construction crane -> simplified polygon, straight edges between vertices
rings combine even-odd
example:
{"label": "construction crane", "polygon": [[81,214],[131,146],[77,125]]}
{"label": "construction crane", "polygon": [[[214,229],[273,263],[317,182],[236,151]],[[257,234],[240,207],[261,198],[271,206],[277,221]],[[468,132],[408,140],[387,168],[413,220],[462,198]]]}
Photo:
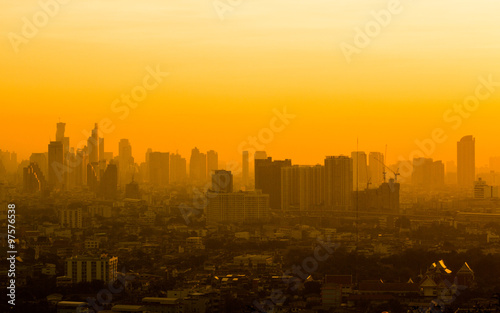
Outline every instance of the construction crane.
{"label": "construction crane", "polygon": [[386,182],[386,173],[388,173],[384,170],[387,169],[393,173],[394,175],[394,179],[397,184],[397,177],[402,174],[399,173],[399,167],[396,172],[392,170],[392,169],[387,166],[386,166],[384,162],[376,158],[376,160],[380,162],[384,167],[383,175],[384,179],[384,182]]}

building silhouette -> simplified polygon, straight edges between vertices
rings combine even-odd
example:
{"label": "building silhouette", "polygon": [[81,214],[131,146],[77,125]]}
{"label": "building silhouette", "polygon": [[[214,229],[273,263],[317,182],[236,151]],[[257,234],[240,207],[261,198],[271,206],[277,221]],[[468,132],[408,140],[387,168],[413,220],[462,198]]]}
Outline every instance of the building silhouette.
{"label": "building silhouette", "polygon": [[471,135],[465,136],[457,143],[457,180],[460,187],[468,188],[472,187],[475,180],[475,138]]}
{"label": "building silhouette", "polygon": [[36,163],[38,167],[43,174],[47,179],[48,176],[48,172],[47,163],[48,165],[47,156],[49,154],[45,153],[32,153],[29,160],[31,164],[32,163]]}
{"label": "building silhouette", "polygon": [[233,191],[233,176],[231,172],[232,171],[220,170],[216,170],[212,176],[212,191],[218,193],[232,193]]}
{"label": "building silhouette", "polygon": [[25,192],[29,193],[42,192],[46,187],[46,181],[44,175],[36,163],[31,162],[29,166],[23,168],[23,188]]}
{"label": "building silhouette", "polygon": [[170,157],[169,153],[159,152],[150,152],[149,155],[148,167],[149,171],[149,182],[156,186],[166,186],[169,184],[170,174],[169,176],[170,166]]}
{"label": "building silhouette", "polygon": [[63,187],[64,183],[65,163],[64,160],[64,149],[62,141],[51,141],[48,146],[48,182],[50,188],[60,189]]}
{"label": "building silhouette", "polygon": [[98,163],[100,159],[99,158],[99,148],[98,125],[99,124],[95,123],[95,127],[92,131],[90,136],[87,141],[87,146],[89,157],[89,162],[92,163]]}
{"label": "building silhouette", "polygon": [[325,205],[327,209],[334,210],[349,210],[352,204],[353,182],[353,160],[346,156],[329,156],[324,159],[325,169]]}
{"label": "building silhouette", "polygon": [[119,183],[122,187],[125,183],[130,181],[134,173],[134,159],[132,155],[132,147],[128,139],[120,139],[119,144],[118,163],[119,169],[118,173],[119,179]]}
{"label": "building silhouette", "polygon": [[249,184],[249,155],[248,151],[243,151],[242,154],[242,184],[246,191],[247,187]]}
{"label": "building silhouette", "polygon": [[208,178],[212,177],[212,174],[217,170],[218,170],[219,165],[218,162],[218,154],[216,151],[212,150],[211,150],[206,153],[207,164],[207,173],[206,177]]}
{"label": "building silhouette", "polygon": [[369,155],[368,174],[368,178],[371,183],[371,188],[377,188],[384,182],[384,178],[383,173],[385,170],[384,165],[385,161],[384,158],[384,154],[379,152],[370,152]]}
{"label": "building silhouette", "polygon": [[108,164],[101,178],[99,186],[99,192],[100,196],[106,199],[115,199],[117,196],[118,173],[117,166],[114,164]]}
{"label": "building silhouette", "polygon": [[187,180],[187,163],[185,158],[184,158],[179,154],[171,154],[170,157],[170,183],[185,183]]}
{"label": "building silhouette", "polygon": [[192,151],[189,165],[190,169],[190,174],[189,172],[191,182],[197,184],[202,184],[206,182],[207,176],[206,177],[207,171],[207,167],[206,154],[202,153],[195,147]]}
{"label": "building silhouette", "polygon": [[353,186],[354,190],[364,190],[368,185],[368,175],[367,156],[365,152],[361,151],[355,151],[351,153],[351,157],[353,161]]}
{"label": "building silhouette", "polygon": [[322,209],[324,205],[325,185],[324,186],[325,176],[324,166],[320,165],[312,166],[305,166],[295,165],[290,167],[283,167],[281,170],[282,191],[281,196],[282,211],[298,211],[302,212],[307,211],[317,211]]}
{"label": "building silhouette", "polygon": [[266,158],[268,159],[255,159],[255,189],[260,190],[265,194],[269,194],[269,204],[272,210],[281,210],[281,168],[284,167],[291,166],[292,164],[290,159],[282,160],[277,160],[273,161],[271,157]]}

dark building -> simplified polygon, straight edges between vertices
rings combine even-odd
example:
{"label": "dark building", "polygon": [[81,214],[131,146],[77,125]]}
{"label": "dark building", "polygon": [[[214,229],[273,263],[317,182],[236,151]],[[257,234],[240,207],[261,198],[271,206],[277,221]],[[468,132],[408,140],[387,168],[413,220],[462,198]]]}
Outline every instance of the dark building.
{"label": "dark building", "polygon": [[384,182],[377,189],[367,189],[357,192],[353,192],[353,202],[356,207],[356,201],[359,201],[359,205],[358,210],[368,212],[395,213],[399,213],[400,205],[400,201],[399,197],[400,193],[400,184],[395,182],[394,179],[390,179],[388,183]]}
{"label": "dark building", "polygon": [[141,199],[139,187],[138,183],[133,180],[128,184],[126,185],[125,190],[125,198],[136,199]]}
{"label": "dark building", "polygon": [[23,183],[24,191],[30,193],[38,192],[44,190],[46,182],[45,183],[45,178],[42,172],[36,163],[29,163],[31,164],[23,169]]}
{"label": "dark building", "polygon": [[212,176],[212,189],[214,192],[223,193],[229,193],[233,192],[233,176],[230,171],[222,170],[216,170],[214,174]]}
{"label": "dark building", "polygon": [[64,150],[63,143],[59,141],[51,141],[48,147],[48,182],[50,187],[58,189],[62,187],[64,183],[64,175],[65,171],[64,164]]}
{"label": "dark building", "polygon": [[282,160],[278,160],[272,161],[271,156],[266,159],[255,159],[255,189],[262,190],[262,193],[269,195],[270,208],[274,210],[281,210],[281,168],[288,167],[292,165],[291,159]]}
{"label": "dark building", "polygon": [[169,184],[169,167],[170,157],[169,153],[157,152],[150,152],[149,155],[149,162],[148,166],[149,170],[149,180],[151,184],[158,186],[165,186]]}
{"label": "dark building", "polygon": [[97,191],[98,183],[98,167],[100,165],[96,162],[92,163],[87,164],[87,185],[90,191],[96,192]]}
{"label": "dark building", "polygon": [[116,198],[117,192],[118,174],[118,170],[116,164],[108,164],[106,170],[105,170],[100,182],[100,194],[102,198],[108,199],[112,199]]}

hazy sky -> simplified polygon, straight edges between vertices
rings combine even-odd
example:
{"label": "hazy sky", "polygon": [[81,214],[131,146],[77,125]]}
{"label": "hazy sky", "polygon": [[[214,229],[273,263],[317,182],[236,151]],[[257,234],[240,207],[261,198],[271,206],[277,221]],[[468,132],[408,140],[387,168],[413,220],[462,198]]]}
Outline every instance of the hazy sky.
{"label": "hazy sky", "polygon": [[[117,152],[119,138],[128,138],[132,144],[134,156],[141,162],[148,146],[157,151],[178,151],[187,158],[195,145],[203,151],[213,149],[219,152],[219,159],[239,159],[238,146],[250,136],[255,136],[272,122],[273,109],[281,111],[284,107],[296,117],[264,147],[275,159],[291,157],[294,163],[313,164],[321,162],[325,155],[347,154],[356,149],[356,136],[360,140],[359,150],[382,152],[388,144],[388,161],[393,162],[400,156],[406,158],[418,147],[414,140],[430,138],[434,129],[441,128],[448,137],[444,143],[438,143],[430,157],[447,160],[456,158],[456,141],[470,133],[476,137],[477,165],[487,164],[489,155],[500,155],[499,139],[500,105],[500,79],[500,3],[495,0],[400,0],[399,14],[392,14],[390,23],[376,31],[367,46],[359,49],[349,64],[340,47],[342,42],[354,47],[355,28],[364,29],[376,19],[370,12],[386,9],[391,1],[371,0],[243,0],[221,20],[211,0],[68,0],[44,23],[39,2],[31,0],[1,0],[0,5],[1,34],[0,85],[2,115],[0,149],[17,151],[21,158],[27,158],[31,152],[46,152],[49,139],[55,139],[55,125],[60,119],[65,123],[72,147],[87,137],[81,133],[103,118],[109,118],[116,128],[106,136],[106,151]],[[171,73],[124,118],[111,107],[114,100],[142,85],[147,66]],[[462,123],[458,126],[457,113],[444,113],[468,99],[473,102],[477,87],[483,92],[476,111],[463,111]],[[37,34],[15,46],[11,41],[22,36],[26,19],[32,21],[34,17],[40,17]],[[493,86],[480,86],[480,77],[494,80]]]}

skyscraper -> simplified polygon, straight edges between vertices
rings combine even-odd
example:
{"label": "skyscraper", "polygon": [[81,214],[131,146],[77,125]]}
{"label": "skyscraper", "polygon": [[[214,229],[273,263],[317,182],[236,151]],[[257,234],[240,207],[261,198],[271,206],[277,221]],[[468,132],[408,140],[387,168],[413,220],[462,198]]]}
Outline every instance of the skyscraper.
{"label": "skyscraper", "polygon": [[149,172],[149,182],[154,185],[159,186],[165,186],[169,184],[169,177],[170,177],[169,173],[170,165],[169,166],[170,158],[169,153],[157,152],[150,152],[149,155],[149,162],[148,166]]}
{"label": "skyscraper", "polygon": [[312,166],[303,166],[296,165],[289,167],[282,167],[281,171],[282,187],[282,194],[281,203],[283,211],[291,211],[295,210],[302,211],[309,211],[320,210],[324,204],[324,193],[325,189],[324,184],[324,166],[320,165]]}
{"label": "skyscraper", "polygon": [[35,163],[39,166],[38,167],[44,175],[46,178],[48,174],[47,165],[48,164],[46,154],[44,153],[32,153],[30,157],[30,163]]}
{"label": "skyscraper", "polygon": [[471,135],[465,136],[457,143],[457,175],[458,185],[462,187],[473,187],[475,179],[475,138]]}
{"label": "skyscraper", "polygon": [[187,168],[186,159],[184,158],[179,154],[171,154],[170,157],[170,183],[185,183],[187,179],[187,172],[186,174]]}
{"label": "skyscraper", "polygon": [[249,181],[249,155],[248,151],[243,151],[242,154],[242,181],[243,187],[247,188]]}
{"label": "skyscraper", "polygon": [[64,165],[64,149],[62,141],[51,141],[48,147],[48,182],[50,187],[58,189],[62,187],[64,183],[64,174],[66,173]]}
{"label": "skyscraper", "polygon": [[351,208],[351,204],[353,189],[353,160],[346,156],[328,156],[325,160],[325,204],[328,209],[335,210],[341,209],[342,210],[347,210]]}
{"label": "skyscraper", "polygon": [[218,164],[218,154],[216,151],[212,150],[211,150],[206,153],[207,162],[207,176],[205,177],[209,178],[213,176],[211,175],[217,170],[218,170],[219,165]]}
{"label": "skyscraper", "polygon": [[370,152],[369,155],[369,166],[368,164],[369,180],[371,177],[371,185],[374,189],[375,188],[379,187],[384,181],[383,172],[386,171],[384,167],[384,154],[379,152]]}
{"label": "skyscraper", "polygon": [[125,185],[131,181],[134,171],[134,160],[132,156],[132,148],[130,143],[128,139],[121,139],[119,142],[119,152],[118,159],[119,169],[118,173],[120,185]]}
{"label": "skyscraper", "polygon": [[101,178],[100,185],[100,194],[102,198],[108,199],[112,199],[116,198],[117,194],[117,190],[118,172],[116,164],[108,164],[104,173]]}
{"label": "skyscraper", "polygon": [[98,163],[99,161],[99,146],[98,129],[98,125],[96,122],[94,130],[92,130],[91,137],[88,138],[87,143],[89,158],[89,162],[92,163]]}
{"label": "skyscraper", "polygon": [[270,157],[266,159],[255,159],[255,189],[260,189],[265,194],[269,194],[269,202],[271,209],[276,210],[281,210],[281,168],[284,167],[291,166],[292,164],[290,159],[272,161],[272,157]]}
{"label": "skyscraper", "polygon": [[207,167],[206,160],[206,155],[202,153],[196,147],[192,150],[189,167],[190,165],[190,178],[193,183],[206,183],[206,172],[207,174],[206,165]]}
{"label": "skyscraper", "polygon": [[367,158],[366,153],[362,151],[355,151],[351,153],[351,157],[353,161],[353,186],[354,190],[358,189],[363,190],[367,188],[368,179],[368,175]]}

